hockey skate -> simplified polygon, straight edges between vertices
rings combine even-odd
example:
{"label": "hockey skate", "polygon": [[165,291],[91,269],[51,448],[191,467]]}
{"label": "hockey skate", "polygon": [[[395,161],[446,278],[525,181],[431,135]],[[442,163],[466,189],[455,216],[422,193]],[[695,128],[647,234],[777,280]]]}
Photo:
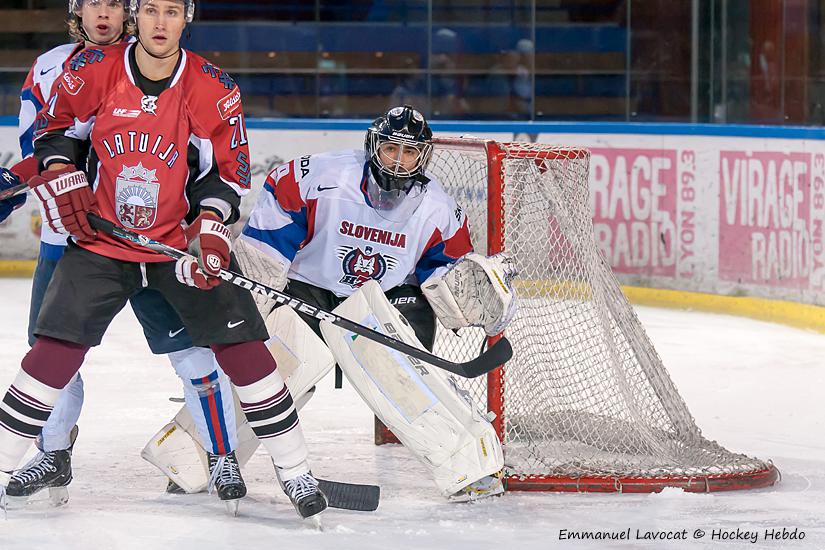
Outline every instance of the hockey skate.
{"label": "hockey skate", "polygon": [[13,475],[6,489],[7,498],[10,505],[24,504],[33,495],[43,489],[48,488],[51,502],[54,506],[60,506],[68,502],[68,491],[67,486],[72,482],[71,454],[69,450],[60,450],[51,452],[40,451],[31,461]]}
{"label": "hockey skate", "polygon": [[468,502],[502,494],[505,490],[502,481],[502,472],[498,472],[484,477],[479,480],[474,482],[448,497],[448,500],[452,502]]}
{"label": "hockey skate", "polygon": [[70,434],[71,445],[68,449],[46,452],[41,450],[22,468],[14,473],[6,489],[7,504],[13,506],[25,504],[31,496],[45,488],[49,488],[49,499],[52,505],[61,506],[69,501],[68,486],[72,480],[71,455],[74,443],[78,434],[78,427],[74,426]]}
{"label": "hockey skate", "polygon": [[318,529],[321,529],[320,513],[327,508],[327,501],[325,496],[318,486],[318,482],[313,476],[311,472],[305,473],[291,479],[283,480],[281,475],[282,470],[276,466],[276,473],[281,487],[289,498],[295,508],[296,512],[304,519],[311,518]]}
{"label": "hockey skate", "polygon": [[245,496],[247,491],[234,451],[224,455],[217,455],[207,452],[210,474],[210,478],[208,486],[210,494],[214,488],[220,500],[224,501],[228,512],[234,516],[238,515],[239,500]]}

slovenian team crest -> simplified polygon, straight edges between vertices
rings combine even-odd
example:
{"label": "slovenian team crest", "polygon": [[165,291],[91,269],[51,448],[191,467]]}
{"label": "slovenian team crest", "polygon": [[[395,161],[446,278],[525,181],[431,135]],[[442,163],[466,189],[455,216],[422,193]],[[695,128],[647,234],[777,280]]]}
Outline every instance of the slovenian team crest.
{"label": "slovenian team crest", "polygon": [[137,166],[131,167],[124,166],[122,171],[116,179],[116,211],[117,217],[121,224],[127,228],[143,230],[152,226],[156,219],[160,185],[156,177],[156,170],[150,170],[144,167],[140,162]]}
{"label": "slovenian team crest", "polygon": [[397,263],[395,259],[374,251],[373,247],[367,246],[363,252],[360,248],[346,247],[338,248],[338,254],[342,261],[342,269],[345,275],[338,281],[353,288],[359,288],[370,279],[374,279],[380,283],[387,271],[388,267],[392,268]]}

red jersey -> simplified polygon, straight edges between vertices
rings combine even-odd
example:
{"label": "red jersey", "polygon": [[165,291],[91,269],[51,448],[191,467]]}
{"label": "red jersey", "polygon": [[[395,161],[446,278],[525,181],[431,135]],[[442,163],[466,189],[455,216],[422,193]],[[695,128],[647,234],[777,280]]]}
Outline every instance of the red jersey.
{"label": "red jersey", "polygon": [[[182,222],[209,199],[231,207],[228,223],[237,219],[240,197],[249,191],[251,176],[240,90],[228,74],[196,54],[182,50],[179,62],[166,87],[158,96],[146,95],[137,84],[136,64],[130,54],[135,44],[126,44],[100,49],[87,49],[75,55],[61,76],[56,93],[40,112],[34,152],[43,164],[55,161],[75,163],[83,141],[90,147],[87,171],[102,216],[148,237],[180,249],[186,246]],[[99,233],[99,239],[91,243],[79,242],[79,246],[102,255],[128,261],[143,262],[170,261],[167,257],[128,242]]]}

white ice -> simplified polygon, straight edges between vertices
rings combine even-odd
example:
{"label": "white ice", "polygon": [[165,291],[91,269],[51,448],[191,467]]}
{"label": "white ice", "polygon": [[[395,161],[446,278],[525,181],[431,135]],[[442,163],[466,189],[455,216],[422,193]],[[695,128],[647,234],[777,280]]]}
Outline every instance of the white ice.
{"label": "white ice", "polygon": [[[717,548],[825,549],[825,335],[728,316],[641,308],[637,310],[667,368],[705,435],[732,450],[773,460],[783,474],[777,487],[760,491],[696,495],[670,489],[658,495],[508,493],[503,497],[471,504],[449,504],[441,498],[418,464],[399,446],[375,447],[372,442],[372,416],[351,389],[332,390],[332,379],[325,379],[301,416],[315,473],[325,478],[382,485],[382,502],[375,514],[329,510],[324,516],[324,533],[301,522],[276,484],[270,462],[260,449],[244,470],[250,496],[242,501],[239,518],[228,517],[215,495],[164,495],[165,481],[153,467],[139,458],[140,448],[179,408],[167,399],[182,392],[167,359],[150,355],[139,326],[128,308],[116,318],[100,347],[91,351],[82,370],[86,383],[86,401],[73,460],[74,477],[67,506],[52,509],[46,500],[34,501],[0,519],[0,550],[164,549],[168,550],[357,548],[361,549],[600,548],[710,549]],[[30,281],[0,278],[3,308],[0,329],[0,393],[9,385],[25,353]],[[689,540],[668,542],[636,540],[606,544],[559,540],[561,530],[652,532],[686,530]],[[713,529],[734,532],[757,531],[758,542],[712,541]],[[765,529],[805,532],[804,540],[764,541]],[[698,528],[708,533],[700,540],[691,538]]]}

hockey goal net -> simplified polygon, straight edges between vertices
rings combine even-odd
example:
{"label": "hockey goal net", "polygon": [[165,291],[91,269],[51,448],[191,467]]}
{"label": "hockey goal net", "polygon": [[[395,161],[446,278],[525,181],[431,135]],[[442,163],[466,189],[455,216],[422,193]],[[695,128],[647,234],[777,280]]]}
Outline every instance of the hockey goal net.
{"label": "hockey goal net", "polygon": [[[491,254],[506,250],[515,260],[519,274],[515,282],[520,296],[520,312],[505,332],[515,351],[512,360],[486,377],[464,384],[479,404],[496,413],[495,426],[503,443],[508,490],[652,492],[671,485],[690,491],[713,491],[770,486],[779,476],[773,464],[729,451],[702,435],[594,240],[588,185],[589,151],[582,149],[456,138],[438,140],[429,169],[467,212],[475,249]],[[456,334],[440,328],[434,352],[453,361],[465,361],[477,355],[486,337],[479,329],[465,329]]]}

